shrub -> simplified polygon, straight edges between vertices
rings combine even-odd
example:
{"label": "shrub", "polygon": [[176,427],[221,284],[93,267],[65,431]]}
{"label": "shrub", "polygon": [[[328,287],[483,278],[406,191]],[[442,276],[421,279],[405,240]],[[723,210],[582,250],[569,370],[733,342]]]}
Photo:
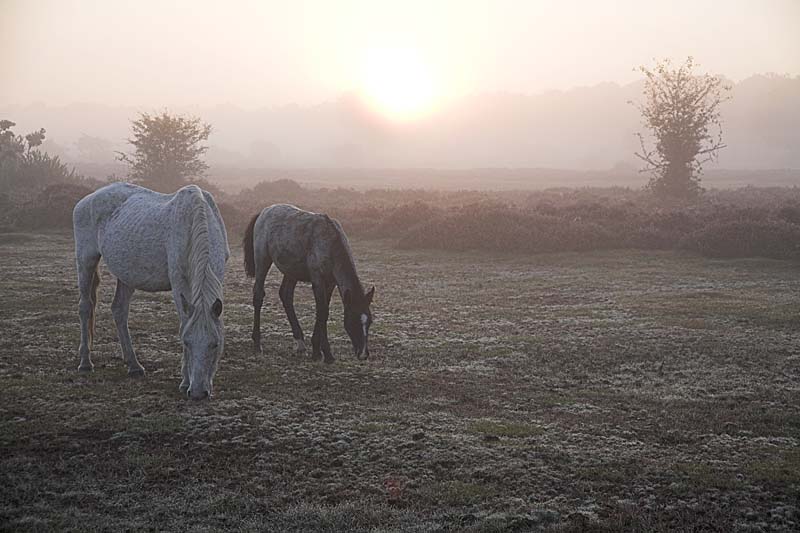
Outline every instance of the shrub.
{"label": "shrub", "polygon": [[800,225],[780,220],[740,220],[714,223],[690,234],[682,243],[682,247],[710,257],[728,258],[757,256],[780,259],[795,258],[800,257]]}
{"label": "shrub", "polygon": [[15,134],[11,128],[15,126],[14,122],[7,120],[0,120],[0,189],[7,191],[15,189],[23,189],[36,190],[48,185],[59,182],[73,181],[79,178],[74,169],[70,169],[60,161],[59,156],[52,156],[39,150],[45,138],[45,132],[44,128],[24,136]]}
{"label": "shrub", "polygon": [[72,212],[76,203],[85,196],[91,193],[92,189],[84,185],[73,183],[58,183],[47,187],[43,190],[32,200],[22,205],[15,213],[15,223],[18,227],[28,229],[72,228]]}
{"label": "shrub", "polygon": [[660,209],[647,211],[633,204],[606,206],[593,203],[555,206],[547,202],[529,210],[503,205],[475,204],[452,210],[411,227],[399,236],[400,248],[427,248],[453,250],[477,249],[504,252],[533,252],[583,251],[607,249],[689,249],[708,256],[721,257],[738,257],[755,256],[787,258],[800,256],[800,225],[788,221],[797,213],[791,208],[776,209],[708,204],[691,208]]}
{"label": "shrub", "polygon": [[416,202],[388,209],[382,214],[382,219],[379,224],[376,224],[376,232],[378,236],[395,236],[405,232],[412,228],[425,224],[430,224],[435,220],[439,220],[441,214],[441,210],[434,207],[421,201],[414,201]]}
{"label": "shrub", "polygon": [[[689,207],[664,208],[654,203],[648,195],[627,189],[563,189],[524,194],[500,192],[397,190],[308,189],[291,180],[280,180],[273,182],[263,182],[232,197],[204,182],[197,184],[212,190],[226,225],[232,246],[236,247],[250,218],[266,206],[281,202],[290,202],[304,209],[326,213],[340,221],[349,236],[396,239],[399,247],[404,249],[483,250],[501,253],[532,253],[618,249],[689,250],[712,257],[745,257],[800,258],[800,188],[748,188],[732,191],[711,191],[702,202]],[[52,185],[38,194],[29,189],[9,191],[0,197],[0,208],[6,207],[0,225],[27,228],[71,228],[71,211],[76,202],[95,187],[95,183],[82,180],[69,184]]]}
{"label": "shrub", "polygon": [[60,161],[59,156],[51,156],[35,149],[23,155],[17,163],[9,183],[9,187],[25,187],[35,189],[55,183],[74,181],[80,178],[73,169],[70,169]]}
{"label": "shrub", "polygon": [[217,200],[218,196],[214,195],[217,206],[224,221],[229,240],[229,245],[232,247],[238,245],[238,240],[243,235],[252,215],[254,215],[238,208],[232,204],[222,201]]}

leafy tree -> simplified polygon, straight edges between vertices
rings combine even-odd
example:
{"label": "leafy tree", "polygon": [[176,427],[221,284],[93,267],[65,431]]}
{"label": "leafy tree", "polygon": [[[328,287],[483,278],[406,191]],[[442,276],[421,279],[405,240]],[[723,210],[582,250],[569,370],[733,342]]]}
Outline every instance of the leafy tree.
{"label": "leafy tree", "polygon": [[692,74],[696,65],[690,56],[684,64],[674,68],[668,59],[657,63],[653,70],[643,66],[638,69],[645,75],[644,91],[645,101],[636,105],[642,114],[645,128],[649,129],[655,143],[654,148],[648,149],[643,135],[638,133],[641,151],[634,154],[647,165],[641,171],[653,173],[648,188],[659,197],[685,200],[697,197],[703,190],[700,184],[703,164],[716,158],[723,147],[720,106],[728,98],[726,94],[730,87],[724,85],[721,78],[707,74],[698,75]]}
{"label": "leafy tree", "polygon": [[163,192],[171,192],[186,184],[190,178],[203,177],[209,166],[200,158],[209,148],[201,143],[207,140],[211,132],[211,126],[198,118],[173,115],[165,111],[156,115],[141,113],[139,119],[132,121],[133,136],[127,141],[135,148],[132,153],[117,152],[117,159],[130,165],[129,180]]}
{"label": "leafy tree", "polygon": [[5,190],[16,187],[31,188],[37,188],[57,182],[62,182],[78,178],[77,174],[60,161],[59,157],[49,155],[39,149],[45,139],[45,128],[41,129],[23,136],[14,133],[12,129],[16,124],[8,120],[0,120],[0,188]]}
{"label": "leafy tree", "polygon": [[8,120],[0,120],[0,169],[3,173],[4,178],[8,167],[4,166],[17,162],[18,158],[25,152],[25,144],[22,137],[15,135],[11,129],[16,124]]}

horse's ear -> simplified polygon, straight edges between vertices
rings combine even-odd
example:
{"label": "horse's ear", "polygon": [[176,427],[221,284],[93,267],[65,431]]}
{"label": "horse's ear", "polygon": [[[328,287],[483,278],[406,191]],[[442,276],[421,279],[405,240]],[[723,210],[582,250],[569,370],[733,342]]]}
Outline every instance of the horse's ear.
{"label": "horse's ear", "polygon": [[222,301],[218,298],[217,298],[214,303],[212,307],[212,311],[214,315],[218,318],[220,317],[222,312],[223,306]]}
{"label": "horse's ear", "polygon": [[352,303],[352,294],[350,290],[346,289],[342,295],[343,303],[346,308],[350,307]]}
{"label": "horse's ear", "polygon": [[193,308],[184,297],[183,293],[180,293],[181,304],[183,311],[186,316],[190,316],[192,315],[194,310]]}
{"label": "horse's ear", "polygon": [[373,286],[367,293],[365,296],[365,301],[367,305],[367,306],[371,305],[375,292],[375,287]]}

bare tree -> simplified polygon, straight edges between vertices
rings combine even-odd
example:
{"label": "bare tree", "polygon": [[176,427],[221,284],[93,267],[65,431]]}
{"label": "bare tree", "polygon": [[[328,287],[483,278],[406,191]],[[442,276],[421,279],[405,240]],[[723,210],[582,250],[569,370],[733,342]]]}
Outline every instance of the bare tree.
{"label": "bare tree", "polygon": [[646,164],[641,172],[652,172],[652,177],[647,187],[660,197],[680,199],[691,199],[697,197],[703,190],[700,184],[703,164],[716,158],[723,147],[720,106],[728,97],[726,93],[731,89],[718,77],[707,74],[695,75],[693,58],[689,57],[684,64],[674,68],[669,59],[661,61],[652,69],[643,66],[638,69],[645,75],[644,102],[635,104],[642,114],[645,127],[650,130],[655,146],[648,150],[644,135],[637,133],[642,151],[634,154]]}
{"label": "bare tree", "polygon": [[127,140],[135,149],[133,153],[117,152],[117,159],[130,165],[129,179],[150,188],[165,192],[172,192],[187,183],[189,178],[202,178],[209,166],[200,158],[209,148],[201,143],[207,140],[211,132],[211,126],[198,118],[174,115],[164,111],[156,116],[141,112],[139,119],[132,121],[133,137]]}

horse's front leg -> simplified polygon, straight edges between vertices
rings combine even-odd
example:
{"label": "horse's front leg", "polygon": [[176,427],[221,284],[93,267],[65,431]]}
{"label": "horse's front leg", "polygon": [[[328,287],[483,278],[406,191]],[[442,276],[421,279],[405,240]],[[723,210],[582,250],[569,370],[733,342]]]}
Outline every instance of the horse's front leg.
{"label": "horse's front leg", "polygon": [[261,341],[260,325],[261,321],[261,311],[265,294],[264,286],[265,280],[272,263],[270,258],[266,257],[259,257],[260,254],[256,253],[256,268],[255,279],[253,289],[253,298],[254,316],[252,336],[254,351],[257,353],[263,353]]}
{"label": "horse's front leg", "polygon": [[279,295],[292,330],[293,337],[296,343],[296,351],[299,353],[305,353],[306,349],[303,332],[295,312],[294,305],[294,292],[297,284],[297,280],[284,276],[279,291]]}
{"label": "horse's front leg", "polygon": [[181,372],[182,378],[181,382],[179,386],[179,391],[183,394],[187,394],[190,384],[189,375],[188,360],[186,347],[184,345],[183,349],[182,360]]}
{"label": "horse's front leg", "polygon": [[[180,285],[174,281],[172,290],[174,302],[179,319],[179,337],[182,341],[182,334],[183,328],[190,316],[185,311],[182,301]],[[182,351],[181,368],[181,373],[182,379],[179,387],[179,391],[184,394],[188,391],[190,382],[189,379],[189,372],[187,352],[185,344],[181,342]]]}
{"label": "horse's front leg", "polygon": [[324,282],[313,284],[313,290],[315,298],[316,310],[316,320],[314,332],[312,339],[312,358],[317,360],[324,356],[324,361],[331,364],[334,360],[328,340],[327,323],[329,316],[329,304],[333,289],[332,283],[330,287]]}
{"label": "horse's front leg", "polygon": [[145,373],[144,369],[137,359],[135,352],[133,348],[128,327],[128,323],[129,309],[134,289],[124,284],[122,281],[118,280],[115,294],[112,306],[112,312],[117,329],[119,341],[121,345],[124,360],[128,365],[128,374],[132,377],[143,377]]}

